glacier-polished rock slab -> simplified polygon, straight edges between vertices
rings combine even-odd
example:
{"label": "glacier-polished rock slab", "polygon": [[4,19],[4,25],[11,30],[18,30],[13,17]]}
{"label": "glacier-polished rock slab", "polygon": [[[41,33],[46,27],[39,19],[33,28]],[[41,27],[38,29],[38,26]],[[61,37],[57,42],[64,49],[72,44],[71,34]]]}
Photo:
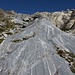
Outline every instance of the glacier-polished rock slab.
{"label": "glacier-polished rock slab", "polygon": [[64,32],[63,32],[50,23],[47,19],[43,18],[44,19],[36,19],[30,26],[26,27],[24,31],[20,33],[16,34],[6,38],[6,39],[0,46],[0,75],[75,75],[74,72],[73,74],[69,67],[69,63],[64,59],[59,56],[56,52],[56,46],[59,46],[68,51],[70,51],[74,53],[75,53],[75,37]]}

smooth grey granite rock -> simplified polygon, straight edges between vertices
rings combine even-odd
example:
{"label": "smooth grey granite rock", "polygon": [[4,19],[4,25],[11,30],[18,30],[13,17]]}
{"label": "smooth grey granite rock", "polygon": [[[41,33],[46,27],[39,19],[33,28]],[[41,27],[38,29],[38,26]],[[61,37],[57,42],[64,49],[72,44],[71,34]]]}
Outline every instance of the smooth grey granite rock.
{"label": "smooth grey granite rock", "polygon": [[70,34],[66,33],[62,31],[51,23],[49,20],[50,19],[44,18],[38,18],[34,20],[33,23],[28,26],[24,29],[25,30],[14,35],[12,35],[8,37],[1,43],[0,48],[0,75],[75,75],[75,73],[72,72],[69,66],[69,62],[63,58],[58,54],[57,53],[57,47],[59,47],[63,50],[68,51],[66,52],[71,52],[75,54],[75,36],[73,36]]}

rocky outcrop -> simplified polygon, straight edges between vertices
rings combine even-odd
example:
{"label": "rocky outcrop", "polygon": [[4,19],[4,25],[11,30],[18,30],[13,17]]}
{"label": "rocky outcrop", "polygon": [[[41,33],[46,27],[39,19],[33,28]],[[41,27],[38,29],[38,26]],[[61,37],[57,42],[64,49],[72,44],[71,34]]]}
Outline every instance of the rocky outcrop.
{"label": "rocky outcrop", "polygon": [[[16,12],[12,10],[13,11],[5,11],[2,9],[0,9],[0,35],[2,35],[0,38],[4,37],[3,38],[4,40],[7,36],[11,36],[10,35],[10,34],[9,35],[5,33],[8,33],[15,34],[17,33],[24,30],[22,29],[26,27],[30,25],[28,24],[31,24],[35,19],[40,18],[44,18],[48,19],[55,25],[57,25],[55,26],[66,32],[71,33],[74,35],[75,35],[75,10],[74,9],[65,11],[57,12],[38,12],[34,14],[30,15],[26,14],[16,13]],[[4,35],[8,35],[6,36]],[[11,32],[12,30],[12,33]]]}
{"label": "rocky outcrop", "polygon": [[[57,12],[56,11],[57,14],[56,15],[57,16],[52,19],[51,17],[51,20],[51,21],[55,23],[54,24],[62,30],[68,32],[70,32],[74,34],[75,30],[75,10],[69,10],[65,12]],[[52,17],[51,15],[52,18],[55,14],[55,11],[53,15],[52,13]]]}
{"label": "rocky outcrop", "polygon": [[32,15],[33,16],[35,16],[32,18],[36,18],[41,16],[42,17],[49,18],[51,22],[55,25],[57,25],[55,26],[66,32],[68,32],[74,34],[75,34],[75,10],[73,9],[71,10],[64,11],[58,12],[50,12],[52,13],[46,12],[38,12]]}
{"label": "rocky outcrop", "polygon": [[[13,11],[8,12],[4,12],[6,11],[0,9],[1,10],[0,17],[0,53],[0,75],[75,75],[75,36],[73,36],[75,29],[75,10],[71,10],[59,12],[50,12],[52,13],[46,12],[38,12],[34,14],[30,15],[17,13]],[[65,33],[68,32],[70,33]],[[71,33],[73,34],[68,34]]]}
{"label": "rocky outcrop", "polygon": [[[50,21],[49,19],[45,18],[38,18],[34,20],[33,23],[28,26],[21,32],[6,38],[5,41],[2,42],[0,46],[0,75],[75,75],[75,71],[74,67],[75,68],[74,64],[75,64],[74,60],[75,56],[75,36],[70,35],[72,34],[65,33],[58,28],[53,25]],[[72,64],[69,63],[69,59],[72,63]]]}

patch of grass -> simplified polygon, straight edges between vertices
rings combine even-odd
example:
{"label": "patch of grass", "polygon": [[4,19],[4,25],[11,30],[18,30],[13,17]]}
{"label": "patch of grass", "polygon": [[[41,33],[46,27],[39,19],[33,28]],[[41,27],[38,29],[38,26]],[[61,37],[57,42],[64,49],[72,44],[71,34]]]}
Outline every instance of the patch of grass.
{"label": "patch of grass", "polygon": [[70,68],[73,73],[75,73],[75,62],[73,62],[72,66]]}
{"label": "patch of grass", "polygon": [[4,30],[5,32],[5,29],[0,27],[0,32],[1,34]]}
{"label": "patch of grass", "polygon": [[10,18],[5,18],[4,21],[6,23],[5,27],[8,29],[11,29],[9,28],[14,29],[15,24],[14,23],[14,22],[9,21],[12,19]]}
{"label": "patch of grass", "polygon": [[18,43],[22,41],[21,39],[16,39],[18,40],[14,40],[11,42]]}
{"label": "patch of grass", "polygon": [[0,43],[2,43],[4,39],[2,39],[4,38],[0,39]]}
{"label": "patch of grass", "polygon": [[5,33],[8,35],[12,35],[14,33],[9,32]]}
{"label": "patch of grass", "polygon": [[[75,59],[74,61],[75,57],[75,54],[71,52],[67,52],[65,49],[64,51],[59,49],[58,47],[57,49],[57,54],[61,57],[68,61],[69,63],[70,68],[73,73],[75,73]],[[71,64],[72,63],[74,64]]]}
{"label": "patch of grass", "polygon": [[34,37],[35,35],[34,33],[33,35],[24,37],[24,38],[19,39],[15,40],[12,40],[12,42],[17,43],[21,42],[25,40],[29,40],[27,39]]}
{"label": "patch of grass", "polygon": [[4,15],[1,11],[0,14],[0,20],[1,22],[4,17]]}
{"label": "patch of grass", "polygon": [[73,58],[75,58],[75,55],[73,53],[69,53],[69,56]]}
{"label": "patch of grass", "polygon": [[2,15],[2,18],[0,17],[1,18],[0,21],[0,22],[4,22],[5,24],[6,25],[1,25],[0,28],[0,33],[1,33],[7,30],[10,31],[11,28],[13,30],[15,28],[15,24],[16,23],[12,22],[11,21],[12,18],[8,17],[3,17]]}
{"label": "patch of grass", "polygon": [[[5,19],[4,17],[1,21],[1,22],[5,22],[6,25],[4,25],[5,28],[9,28],[14,29],[14,27],[15,23],[10,21],[12,20],[11,19],[13,18],[7,17]],[[3,26],[2,25],[2,27],[3,27]]]}
{"label": "patch of grass", "polygon": [[29,38],[23,38],[23,40],[27,40]]}
{"label": "patch of grass", "polygon": [[60,50],[57,50],[57,52],[62,58],[65,53],[63,52],[65,51]]}

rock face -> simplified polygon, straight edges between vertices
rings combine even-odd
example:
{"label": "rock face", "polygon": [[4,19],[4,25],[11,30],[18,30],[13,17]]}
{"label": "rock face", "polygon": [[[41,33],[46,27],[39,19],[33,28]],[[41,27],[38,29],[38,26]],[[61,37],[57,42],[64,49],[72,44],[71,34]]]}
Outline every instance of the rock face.
{"label": "rock face", "polygon": [[13,11],[5,11],[2,9],[0,9],[0,40],[1,42],[3,38],[4,39],[8,36],[13,35],[11,34],[15,34],[19,32],[29,25],[30,24],[37,18],[41,18],[41,17],[45,18],[49,18],[50,21],[55,25],[62,30],[66,32],[71,33],[74,35],[75,35],[75,10],[74,9],[60,12],[50,12],[52,13],[48,12],[38,12],[34,14],[30,15],[26,14],[17,13]]}
{"label": "rock face", "polygon": [[[1,35],[3,32],[4,34],[0,36],[4,38],[0,41],[4,41],[0,43],[0,75],[75,75],[75,36],[71,34],[70,34],[63,31],[67,31],[71,33],[74,31],[74,25],[71,24],[74,24],[74,10],[70,10],[66,12],[61,12],[47,13],[49,12],[36,13],[32,15],[21,14],[15,13],[14,11],[6,12],[2,11],[4,10],[0,10],[6,14],[3,18],[10,16],[10,17],[7,21],[5,20],[1,27],[2,27],[4,23],[6,30],[2,31]],[[14,23],[14,27],[12,29],[10,26],[12,24],[10,24],[8,28],[7,22],[8,24],[10,23]],[[6,35],[6,31],[7,29],[9,33],[11,30],[12,34],[11,35],[9,34]],[[1,24],[3,21],[1,17],[1,19]],[[5,38],[2,36],[6,36]],[[53,22],[54,24],[50,23]],[[57,20],[56,18],[57,16]],[[65,15],[67,16],[64,16]],[[63,18],[65,19],[62,19]]]}
{"label": "rock face", "polygon": [[[71,32],[69,33],[75,34],[75,10],[69,10],[65,12],[56,12],[52,13],[52,14],[50,18],[53,23],[62,30],[67,32]],[[56,16],[56,17],[55,18],[55,16]]]}
{"label": "rock face", "polygon": [[53,25],[48,19],[44,18],[36,18],[34,22],[24,29],[25,30],[21,32],[11,36],[7,37],[5,41],[4,40],[2,44],[1,42],[0,49],[0,75],[75,75],[71,70],[69,64],[69,62],[63,58],[61,57],[60,56],[57,52],[57,47],[59,47],[68,52],[72,52],[75,53],[75,37],[62,31]]}
{"label": "rock face", "polygon": [[39,13],[39,12],[34,14],[34,16],[38,15],[49,18],[51,22],[62,30],[66,32],[68,32],[74,34],[75,34],[75,10],[73,9],[71,10],[70,10],[59,12],[53,12],[51,13],[47,12],[43,12]]}

